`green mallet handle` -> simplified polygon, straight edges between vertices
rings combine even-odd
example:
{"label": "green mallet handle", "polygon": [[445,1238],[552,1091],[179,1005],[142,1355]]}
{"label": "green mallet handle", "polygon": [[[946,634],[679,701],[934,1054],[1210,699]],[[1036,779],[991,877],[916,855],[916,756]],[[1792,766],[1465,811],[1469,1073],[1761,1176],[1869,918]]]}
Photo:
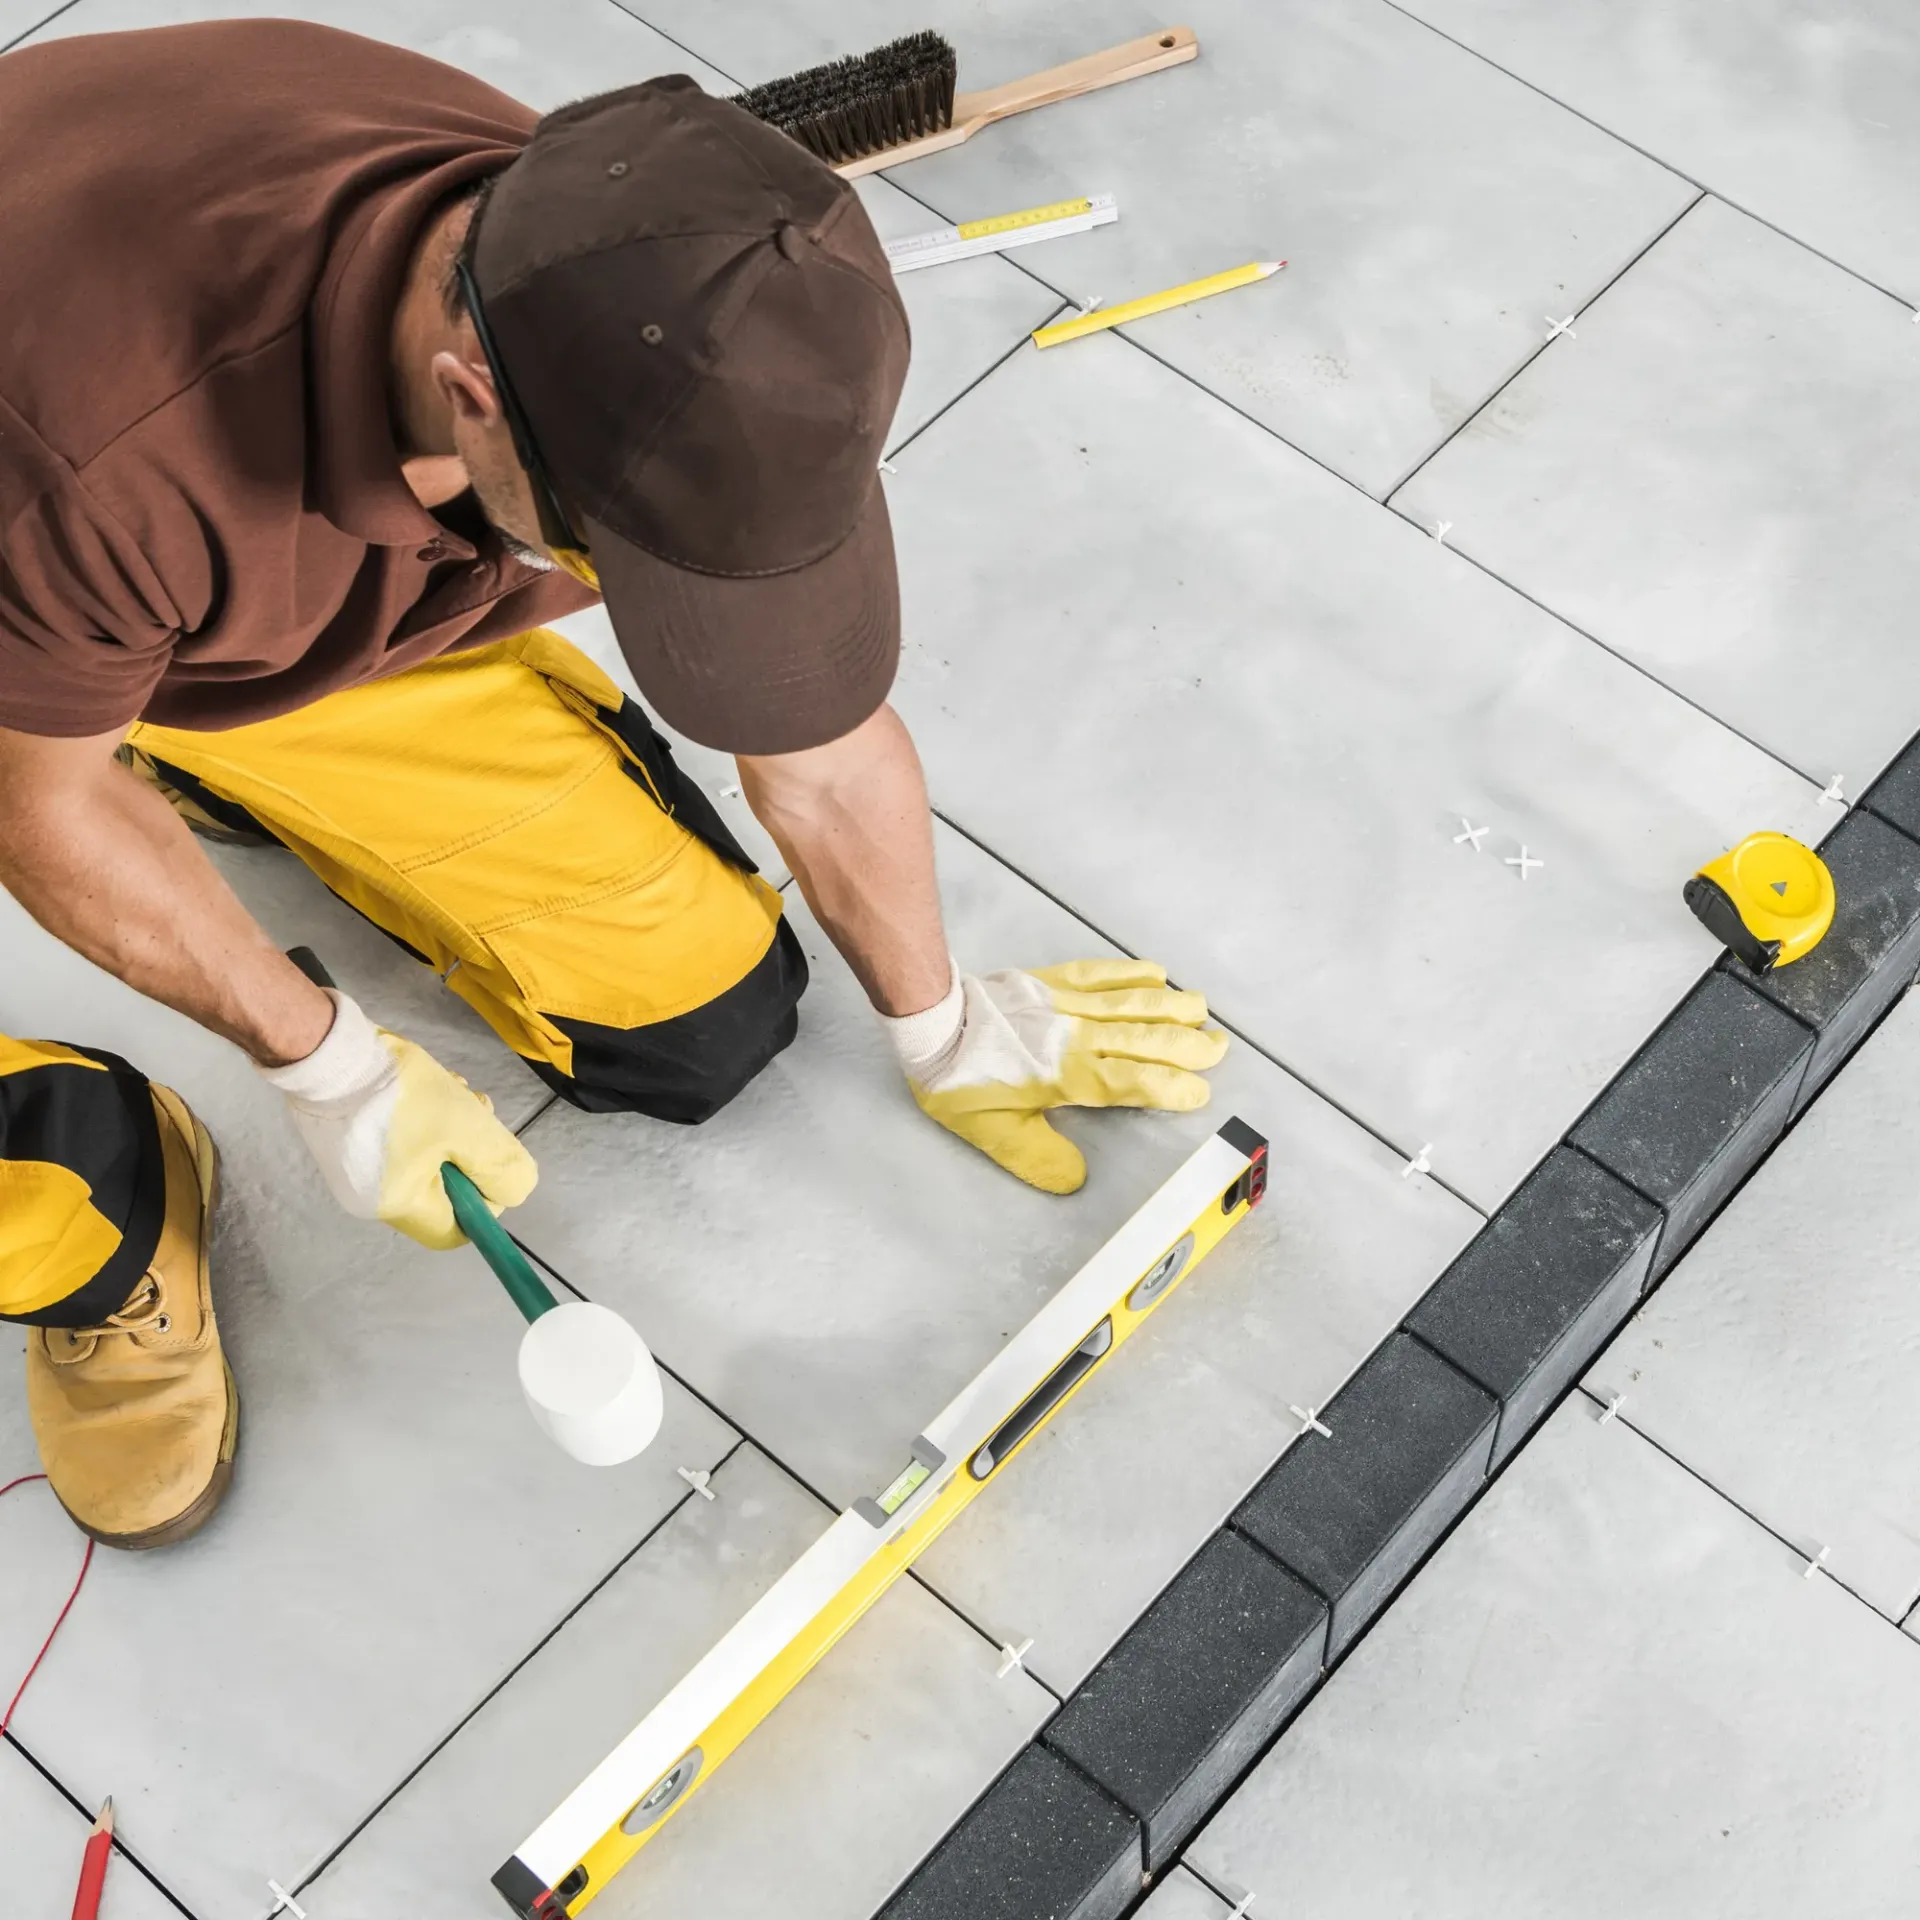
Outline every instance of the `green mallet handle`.
{"label": "green mallet handle", "polygon": [[477,1188],[456,1165],[445,1161],[440,1171],[457,1222],[470,1239],[529,1324],[557,1305],[555,1297],[490,1210]]}
{"label": "green mallet handle", "polygon": [[[472,1182],[452,1162],[444,1162],[440,1171],[457,1223],[473,1243],[529,1324],[557,1305],[556,1299],[500,1224]],[[330,989],[336,984],[312,948],[302,946],[289,950],[287,958],[316,985]]]}

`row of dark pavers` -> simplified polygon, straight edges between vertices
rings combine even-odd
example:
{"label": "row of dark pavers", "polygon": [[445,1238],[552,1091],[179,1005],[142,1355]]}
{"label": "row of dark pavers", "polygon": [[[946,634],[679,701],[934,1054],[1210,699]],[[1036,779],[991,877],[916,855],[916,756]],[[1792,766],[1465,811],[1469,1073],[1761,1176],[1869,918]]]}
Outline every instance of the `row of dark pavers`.
{"label": "row of dark pavers", "polygon": [[1762,979],[1727,957],[1705,977],[1318,1417],[1327,1432],[1306,1431],[884,1909],[881,1920],[1114,1920],[1132,1907],[1428,1553],[1897,997],[1920,969],[1920,739],[1822,843],[1839,902],[1831,932],[1807,958]]}

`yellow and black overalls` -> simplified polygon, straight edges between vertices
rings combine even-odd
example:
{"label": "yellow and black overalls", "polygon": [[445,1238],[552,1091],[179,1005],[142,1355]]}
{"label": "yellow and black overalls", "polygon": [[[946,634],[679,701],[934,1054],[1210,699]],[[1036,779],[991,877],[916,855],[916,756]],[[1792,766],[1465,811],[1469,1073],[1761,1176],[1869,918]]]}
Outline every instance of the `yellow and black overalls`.
{"label": "yellow and black overalls", "polygon": [[[539,629],[333,694],[292,714],[213,733],[135,724],[127,738],[133,761],[191,816],[288,847],[331,889],[444,979],[546,1083],[576,1106],[697,1124],[727,1102],[793,1038],[808,969],[779,900],[637,705],[567,640]],[[79,1325],[119,1306],[151,1256],[158,1227],[158,1147],[144,1079],[112,1056],[0,1039],[0,1317]]]}

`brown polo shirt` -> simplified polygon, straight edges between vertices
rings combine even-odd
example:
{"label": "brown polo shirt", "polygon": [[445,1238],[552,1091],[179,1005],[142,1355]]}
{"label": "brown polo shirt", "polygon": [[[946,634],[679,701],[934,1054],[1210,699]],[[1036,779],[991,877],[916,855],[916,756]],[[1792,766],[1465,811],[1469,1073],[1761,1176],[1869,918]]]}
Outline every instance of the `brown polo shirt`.
{"label": "brown polo shirt", "polygon": [[111,732],[134,719],[213,729],[267,717],[450,650],[514,634],[591,603],[582,587],[509,558],[489,531],[470,541],[417,504],[402,479],[388,392],[389,331],[409,254],[423,223],[450,193],[509,162],[531,135],[535,114],[463,72],[371,40],[298,22],[251,19],[66,39],[0,56],[0,728],[67,737]]}

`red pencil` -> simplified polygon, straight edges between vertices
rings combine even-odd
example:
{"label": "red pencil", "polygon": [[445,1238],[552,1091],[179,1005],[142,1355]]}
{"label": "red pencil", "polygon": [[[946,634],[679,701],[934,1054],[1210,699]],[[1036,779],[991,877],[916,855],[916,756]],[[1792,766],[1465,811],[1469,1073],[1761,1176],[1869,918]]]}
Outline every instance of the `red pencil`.
{"label": "red pencil", "polygon": [[113,1822],[113,1802],[109,1796],[95,1823],[86,1846],[80,1878],[72,1913],[72,1920],[97,1920],[103,1887],[112,1848]]}

